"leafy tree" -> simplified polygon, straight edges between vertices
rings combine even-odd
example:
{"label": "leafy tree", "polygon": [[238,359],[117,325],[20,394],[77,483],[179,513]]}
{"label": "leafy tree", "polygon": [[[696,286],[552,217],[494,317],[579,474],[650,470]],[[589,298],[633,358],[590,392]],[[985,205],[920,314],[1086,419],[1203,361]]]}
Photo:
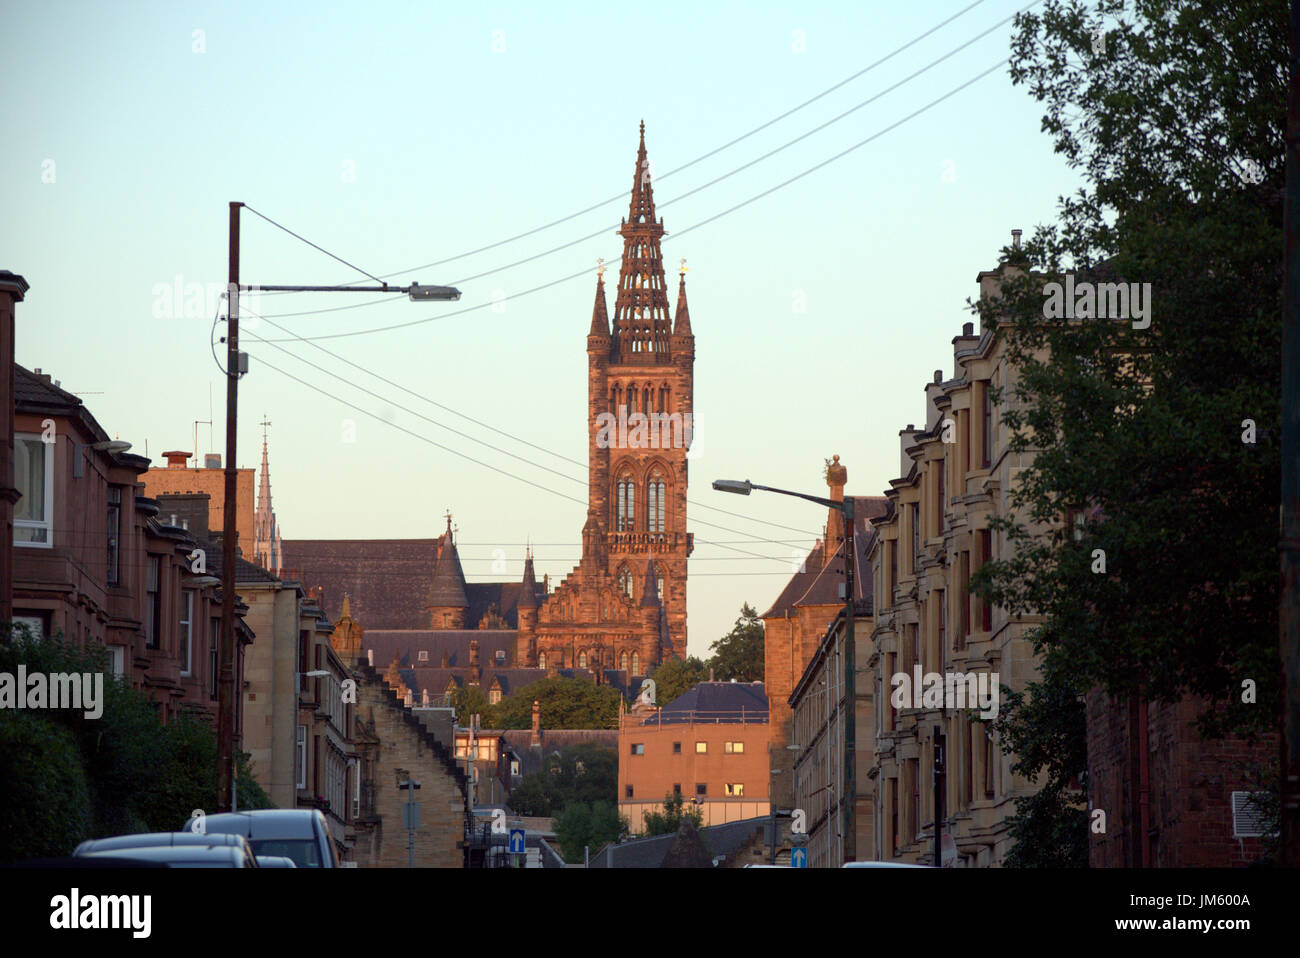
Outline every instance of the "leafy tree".
{"label": "leafy tree", "polygon": [[526,777],[510,794],[510,806],[516,813],[550,817],[571,804],[593,804],[600,801],[617,802],[618,759],[616,749],[594,743],[579,743],[546,757],[541,770]]}
{"label": "leafy tree", "polygon": [[492,709],[486,694],[480,686],[463,685],[458,687],[451,693],[450,704],[454,711],[458,721],[463,725],[467,724],[470,716],[477,714],[482,717],[481,721],[482,727],[491,727],[488,722]]}
{"label": "leafy tree", "polygon": [[627,819],[619,815],[615,804],[605,801],[599,801],[592,804],[576,803],[568,806],[556,820],[555,829],[561,852],[566,862],[574,864],[584,861],[584,850],[589,849],[593,852],[610,843],[623,841],[630,834]]}
{"label": "leafy tree", "polygon": [[[181,826],[194,808],[211,808],[216,795],[216,735],[210,724],[197,716],[183,714],[164,727],[150,699],[123,680],[105,674],[100,717],[88,720],[82,709],[49,709],[36,713],[0,713],[0,780],[7,783],[0,805],[0,860],[46,855],[67,855],[84,838],[148,831],[173,831]],[[103,647],[82,648],[65,641],[61,634],[47,639],[34,639],[24,627],[0,635],[0,672],[15,674],[20,663],[31,673],[106,673],[107,657]],[[237,784],[240,807],[267,807],[270,803],[249,772],[247,756],[242,756]]]}
{"label": "leafy tree", "polygon": [[0,769],[3,773],[4,788],[0,788],[0,863],[30,858],[64,856],[93,833],[92,808],[88,783],[74,735],[68,728],[31,712],[0,709]]}
{"label": "leafy tree", "polygon": [[[1043,791],[1018,809],[1016,862],[1054,865],[1065,848],[1071,863],[1084,863],[1083,819],[1065,783],[1078,772],[1084,732],[1079,696],[1096,687],[1116,697],[1168,703],[1191,693],[1210,703],[1199,718],[1203,735],[1252,734],[1276,726],[1279,710],[1276,536],[1280,422],[1279,356],[1287,30],[1286,5],[1257,0],[1218,5],[1159,0],[1049,3],[1039,12],[1018,15],[1010,76],[1046,105],[1043,126],[1086,183],[1075,196],[1061,199],[1061,223],[1039,228],[1023,249],[1004,250],[1005,261],[1030,273],[1004,283],[1002,299],[977,305],[986,325],[998,317],[1014,324],[1006,342],[1016,381],[994,396],[1014,452],[1036,454],[1014,492],[1010,512],[995,521],[1016,552],[973,575],[971,590],[1016,614],[1042,615],[1035,639],[1043,675],[1003,721],[1004,742],[1016,744],[1020,772],[1046,776]],[[1060,280],[1069,266],[1084,280],[1150,284],[1150,327],[1097,319],[1072,322],[1047,317],[1043,283]],[[1257,684],[1257,704],[1240,700],[1244,680]],[[1255,424],[1254,442],[1244,441],[1247,418]],[[1077,510],[1077,529],[1059,521]],[[1104,51],[1093,37],[1105,30]]]}
{"label": "leafy tree", "polygon": [[764,626],[755,609],[744,602],[741,613],[729,634],[714,642],[710,647],[715,653],[708,663],[716,679],[724,682],[733,678],[740,682],[762,681],[764,674]]}
{"label": "leafy tree", "polygon": [[532,705],[535,699],[540,705],[540,721],[547,729],[616,729],[620,695],[618,691],[608,686],[598,686],[578,678],[553,677],[544,679],[526,686],[487,710],[483,720],[483,726],[504,729],[526,729],[532,726]]}
{"label": "leafy tree", "polygon": [[656,705],[665,706],[700,682],[708,679],[708,666],[697,657],[691,656],[684,659],[670,659],[661,663],[651,675],[655,683]]}
{"label": "leafy tree", "polygon": [[697,829],[702,827],[703,811],[694,805],[686,807],[681,793],[666,795],[662,812],[646,812],[643,816],[645,835],[650,836],[676,833],[683,819],[690,819]]}

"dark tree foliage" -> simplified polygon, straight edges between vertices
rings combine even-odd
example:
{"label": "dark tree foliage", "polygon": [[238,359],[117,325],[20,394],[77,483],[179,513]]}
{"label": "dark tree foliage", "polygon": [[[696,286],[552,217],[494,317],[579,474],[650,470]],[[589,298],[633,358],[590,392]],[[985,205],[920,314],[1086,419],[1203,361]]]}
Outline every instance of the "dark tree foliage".
{"label": "dark tree foliage", "polygon": [[571,804],[593,804],[598,801],[617,802],[618,757],[615,749],[595,743],[581,743],[563,749],[546,757],[541,770],[524,778],[520,784],[511,790],[510,807],[518,814],[549,817]]}
{"label": "dark tree foliage", "polygon": [[521,689],[486,710],[481,721],[481,727],[503,729],[526,729],[532,726],[532,707],[534,700],[539,701],[541,726],[548,729],[616,729],[621,694],[610,686],[598,686],[579,678],[552,677],[540,680]]}
{"label": "dark tree foliage", "polygon": [[[1046,775],[1043,792],[1020,805],[1017,864],[1087,863],[1082,811],[1064,784],[1081,769],[1083,711],[1069,704],[1090,689],[1162,703],[1196,694],[1208,703],[1199,720],[1203,735],[1255,734],[1275,727],[1279,716],[1277,509],[1280,469],[1280,318],[1287,6],[1267,0],[1216,2],[1050,0],[1040,11],[1018,16],[1010,76],[1046,105],[1043,128],[1086,181],[1078,194],[1061,199],[1060,224],[1040,227],[1021,250],[1004,250],[1004,261],[1031,273],[1004,285],[1002,300],[978,305],[983,321],[1012,321],[1008,344],[1016,382],[995,397],[1000,418],[1014,432],[1013,451],[1037,454],[1000,522],[1016,552],[974,575],[971,589],[1015,613],[1042,615],[1045,623],[1035,637],[1044,673],[999,723],[1025,775]],[[1043,287],[1068,269],[1080,280],[1150,284],[1150,326],[1094,318],[1073,322],[1045,318]],[[1244,682],[1255,683],[1257,701],[1243,702]],[[1077,530],[1060,522],[1066,513],[1079,515]]]}
{"label": "dark tree foliage", "polygon": [[762,681],[764,674],[764,626],[755,609],[745,603],[730,633],[712,644],[710,648],[715,653],[708,663],[718,681],[728,681],[733,678],[740,682]]}
{"label": "dark tree foliage", "polygon": [[611,842],[620,842],[628,836],[628,824],[625,818],[619,815],[615,804],[605,801],[599,801],[589,805],[580,802],[569,806],[556,819],[555,830],[561,853],[567,863],[575,865],[584,861],[584,850],[588,849],[593,853]]}
{"label": "dark tree foliage", "polygon": [[[68,855],[81,840],[127,833],[178,830],[195,808],[212,808],[217,789],[215,731],[204,719],[183,714],[163,726],[148,696],[107,673],[107,655],[102,647],[81,648],[58,637],[34,639],[22,627],[0,636],[0,672],[16,674],[19,663],[30,673],[104,673],[101,716],[86,718],[85,709],[47,709],[31,712],[0,712],[0,781],[5,783],[0,831],[0,861]],[[240,760],[236,794],[242,808],[269,807],[270,803],[251,775],[245,754]]]}
{"label": "dark tree foliage", "polygon": [[708,665],[695,656],[690,656],[685,659],[670,659],[660,664],[651,675],[655,683],[656,705],[665,706],[700,682],[708,679]]}
{"label": "dark tree foliage", "polygon": [[643,818],[646,837],[665,834],[675,834],[684,819],[690,819],[697,829],[701,827],[703,819],[702,810],[694,805],[686,806],[683,797],[680,793],[665,795],[662,812],[655,811],[644,813]]}

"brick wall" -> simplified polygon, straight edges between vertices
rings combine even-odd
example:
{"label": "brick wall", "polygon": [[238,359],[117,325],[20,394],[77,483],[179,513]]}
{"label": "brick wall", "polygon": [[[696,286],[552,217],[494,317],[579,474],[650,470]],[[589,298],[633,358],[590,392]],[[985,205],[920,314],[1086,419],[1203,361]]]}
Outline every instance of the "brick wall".
{"label": "brick wall", "polygon": [[[1147,719],[1150,864],[1155,867],[1241,867],[1254,863],[1264,851],[1261,838],[1233,838],[1231,792],[1251,790],[1248,767],[1270,761],[1277,754],[1277,736],[1268,736],[1253,745],[1237,738],[1202,740],[1192,723],[1205,702],[1189,697],[1175,704],[1149,704]],[[1117,701],[1095,691],[1087,697],[1089,771],[1087,789],[1092,808],[1106,811],[1106,833],[1090,833],[1090,867],[1141,867],[1139,764],[1140,744],[1137,706]]]}

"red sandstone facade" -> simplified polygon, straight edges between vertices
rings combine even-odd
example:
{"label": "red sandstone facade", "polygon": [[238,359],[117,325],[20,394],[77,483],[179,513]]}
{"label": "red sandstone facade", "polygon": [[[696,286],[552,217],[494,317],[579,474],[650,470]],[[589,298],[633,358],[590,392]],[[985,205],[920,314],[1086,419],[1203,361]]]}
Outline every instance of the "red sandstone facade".
{"label": "red sandstone facade", "polygon": [[587,344],[588,377],[589,500],[581,563],[536,610],[520,607],[516,664],[523,667],[588,668],[599,677],[607,668],[643,676],[664,659],[684,656],[686,645],[686,573],[693,538],[686,530],[687,453],[692,435],[694,347],[682,268],[674,325],[670,317],[660,244],[665,226],[656,217],[643,123],[629,213],[620,230],[625,243],[611,328],[601,267]]}

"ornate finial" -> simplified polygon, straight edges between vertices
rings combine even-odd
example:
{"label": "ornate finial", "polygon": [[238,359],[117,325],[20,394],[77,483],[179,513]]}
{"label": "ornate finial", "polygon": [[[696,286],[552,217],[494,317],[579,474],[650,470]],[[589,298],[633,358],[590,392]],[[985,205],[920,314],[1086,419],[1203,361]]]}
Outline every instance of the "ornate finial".
{"label": "ornate finial", "polygon": [[263,436],[264,444],[267,440],[267,436],[266,432],[267,428],[273,424],[266,418],[266,414],[264,412],[264,420],[258,424],[263,427]]}
{"label": "ornate finial", "polygon": [[640,134],[643,141],[644,139],[644,120],[642,119],[640,123]]}
{"label": "ornate finial", "polygon": [[449,510],[445,513],[446,525],[446,530],[448,534],[452,531],[452,515]]}
{"label": "ornate finial", "polygon": [[605,271],[605,262],[603,257],[597,259],[598,265],[597,269],[598,277],[603,278]]}
{"label": "ornate finial", "polygon": [[687,272],[688,268],[686,265],[687,261],[685,257],[682,257],[680,263],[680,275],[684,276],[685,272]]}

